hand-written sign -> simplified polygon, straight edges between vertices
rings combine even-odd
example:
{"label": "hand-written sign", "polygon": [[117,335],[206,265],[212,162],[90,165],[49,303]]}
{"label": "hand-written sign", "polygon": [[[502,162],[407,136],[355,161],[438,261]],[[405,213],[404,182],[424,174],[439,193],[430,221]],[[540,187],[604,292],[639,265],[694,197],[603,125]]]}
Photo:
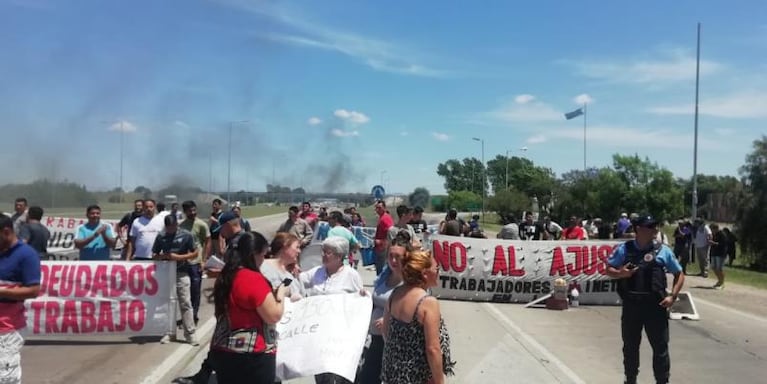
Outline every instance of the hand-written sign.
{"label": "hand-written sign", "polygon": [[340,375],[353,382],[361,353],[366,339],[372,308],[372,301],[370,297],[352,293],[308,297],[295,302],[286,302],[283,317],[276,327],[279,334],[277,352],[277,379],[286,380],[328,372]]}
{"label": "hand-written sign", "polygon": [[616,282],[606,275],[607,260],[619,242],[613,241],[515,241],[492,239],[477,239],[461,237],[434,236],[428,244],[440,266],[441,272],[439,283],[432,291],[440,298],[449,299],[506,302],[529,302],[550,292],[554,279],[564,278],[571,287],[578,287],[580,294],[580,302],[586,304],[614,304],[618,302]]}
{"label": "hand-written sign", "polygon": [[41,292],[36,299],[27,301],[27,327],[32,335],[93,335],[114,334],[139,335],[163,335],[168,329],[170,318],[171,288],[175,288],[175,263],[163,262],[140,263],[136,262],[87,262],[43,261],[41,265]]}

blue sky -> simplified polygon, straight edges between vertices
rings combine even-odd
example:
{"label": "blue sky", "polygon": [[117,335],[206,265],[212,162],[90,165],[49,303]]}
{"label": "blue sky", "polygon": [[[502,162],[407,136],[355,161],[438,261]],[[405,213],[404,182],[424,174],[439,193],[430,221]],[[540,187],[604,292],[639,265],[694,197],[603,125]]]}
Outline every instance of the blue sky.
{"label": "blue sky", "polygon": [[0,176],[1,183],[47,177],[76,181],[97,189],[118,185],[121,128],[124,132],[125,186],[160,186],[178,178],[220,190],[227,189],[228,129],[232,121],[249,120],[233,126],[231,189],[263,190],[271,181],[316,190],[368,191],[383,178],[388,191],[407,192],[424,185],[434,193],[443,192],[443,180],[436,175],[437,164],[451,158],[480,157],[480,144],[471,137],[484,138],[486,161],[506,152],[525,156],[559,174],[582,167],[583,119],[565,120],[563,114],[588,101],[588,165],[609,166],[613,153],[645,155],[683,178],[692,175],[693,116],[696,22],[703,22],[699,155],[699,173],[735,175],[752,143],[764,133],[767,116],[767,5],[764,1],[714,2],[689,1],[628,3],[608,1],[469,2],[449,1],[305,1],[283,2],[234,0],[186,1],[92,1],[0,0],[0,30],[3,58],[0,62],[0,118],[7,141],[0,159],[15,166]]}

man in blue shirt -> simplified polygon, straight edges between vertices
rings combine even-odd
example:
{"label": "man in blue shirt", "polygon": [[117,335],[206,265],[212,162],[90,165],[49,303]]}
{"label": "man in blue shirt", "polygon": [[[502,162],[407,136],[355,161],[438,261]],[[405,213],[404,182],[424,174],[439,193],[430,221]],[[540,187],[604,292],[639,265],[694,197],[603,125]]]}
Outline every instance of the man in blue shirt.
{"label": "man in blue shirt", "polygon": [[0,376],[7,382],[21,383],[21,358],[20,351],[24,341],[19,331],[26,327],[26,321],[24,300],[36,298],[40,290],[41,276],[40,260],[38,252],[18,238],[14,229],[14,221],[8,216],[0,214],[0,362]]}
{"label": "man in blue shirt", "polygon": [[[670,248],[655,241],[660,223],[650,215],[643,215],[632,221],[636,237],[619,246],[608,260],[607,275],[618,280],[618,292],[622,300],[621,328],[623,341],[624,371],[627,384],[636,384],[639,366],[639,349],[643,327],[653,350],[653,370],[656,383],[668,383],[670,370],[668,314],[668,310],[674,303],[684,283],[682,269]],[[670,296],[666,290],[666,273],[674,274],[674,282]]]}
{"label": "man in blue shirt", "polygon": [[110,250],[114,248],[116,241],[111,226],[100,222],[101,208],[97,205],[91,205],[86,208],[87,223],[81,225],[77,228],[74,242],[75,248],[79,249],[79,257],[81,261],[87,261],[110,260]]}

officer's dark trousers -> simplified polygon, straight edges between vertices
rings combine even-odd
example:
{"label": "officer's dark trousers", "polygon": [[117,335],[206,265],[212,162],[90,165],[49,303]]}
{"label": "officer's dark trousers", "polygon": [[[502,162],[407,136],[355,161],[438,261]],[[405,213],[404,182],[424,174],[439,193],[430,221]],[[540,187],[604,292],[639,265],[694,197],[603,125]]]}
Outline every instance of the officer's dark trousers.
{"label": "officer's dark trousers", "polygon": [[627,379],[631,380],[637,378],[639,366],[639,349],[642,337],[641,333],[644,328],[653,351],[653,371],[657,383],[667,383],[669,379],[670,367],[670,359],[668,347],[669,338],[668,317],[667,310],[659,305],[660,298],[652,294],[652,297],[639,299],[628,298],[623,302],[621,326],[622,330],[624,365],[624,372]]}

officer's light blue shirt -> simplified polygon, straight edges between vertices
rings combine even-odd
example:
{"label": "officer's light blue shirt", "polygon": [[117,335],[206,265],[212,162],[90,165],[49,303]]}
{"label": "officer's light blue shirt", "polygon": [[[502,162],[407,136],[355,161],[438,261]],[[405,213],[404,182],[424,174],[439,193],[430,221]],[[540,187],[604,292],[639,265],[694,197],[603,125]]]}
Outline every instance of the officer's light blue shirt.
{"label": "officer's light blue shirt", "polygon": [[[656,262],[664,267],[666,271],[673,274],[680,273],[682,269],[673,252],[667,245],[661,245],[661,249],[655,256]],[[607,261],[608,265],[614,268],[621,268],[626,262],[626,242],[617,247],[616,249]],[[643,250],[637,245],[635,240],[633,240],[635,248],[640,249],[639,254],[644,254],[654,252],[654,244]]]}

